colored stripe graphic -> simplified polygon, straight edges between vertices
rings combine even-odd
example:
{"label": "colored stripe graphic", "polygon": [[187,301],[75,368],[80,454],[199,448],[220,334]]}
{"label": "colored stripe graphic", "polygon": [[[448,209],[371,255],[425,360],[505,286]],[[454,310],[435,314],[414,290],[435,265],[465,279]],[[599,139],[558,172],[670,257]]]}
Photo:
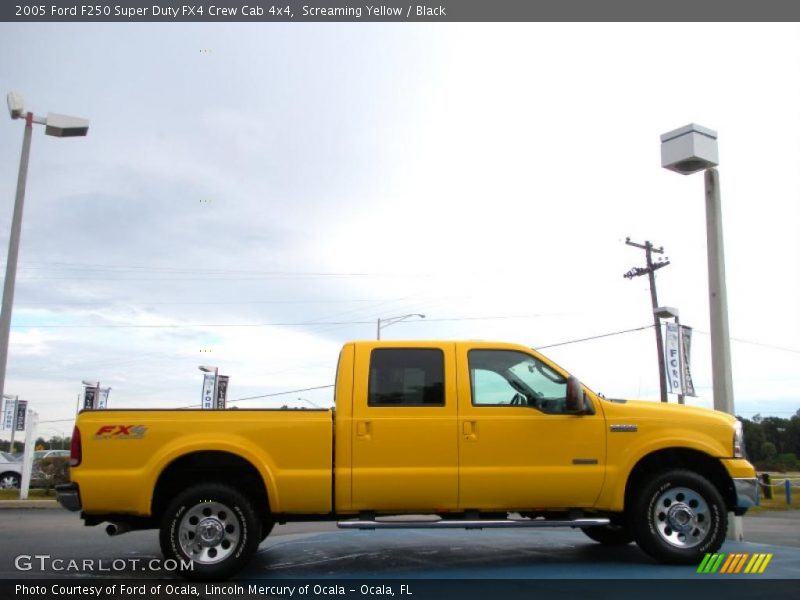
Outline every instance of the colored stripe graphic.
{"label": "colored stripe graphic", "polygon": [[706,554],[697,569],[697,573],[706,574],[737,574],[742,573],[743,568],[745,574],[759,574],[763,573],[774,555],[759,553],[751,555],[747,553],[736,553],[730,554],[720,553],[718,554]]}
{"label": "colored stripe graphic", "polygon": [[765,559],[761,567],[758,572],[759,574],[764,572],[773,555],[772,553],[768,554],[767,554]]}
{"label": "colored stripe graphic", "polygon": [[709,562],[711,558],[711,554],[706,553],[705,556],[699,566],[698,565],[697,573],[704,573],[705,571],[706,566]]}
{"label": "colored stripe graphic", "polygon": [[738,554],[730,554],[725,561],[720,571],[722,574],[730,572],[730,569],[734,563],[738,560],[739,556]]}
{"label": "colored stripe graphic", "polygon": [[743,554],[741,559],[736,567],[736,568],[734,572],[738,574],[742,569],[745,564],[745,563],[749,557],[749,554]]}

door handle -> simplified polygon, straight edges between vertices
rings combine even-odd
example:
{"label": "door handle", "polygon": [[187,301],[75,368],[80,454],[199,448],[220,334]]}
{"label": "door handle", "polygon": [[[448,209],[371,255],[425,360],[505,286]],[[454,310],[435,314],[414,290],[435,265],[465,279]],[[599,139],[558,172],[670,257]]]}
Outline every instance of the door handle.
{"label": "door handle", "polygon": [[371,422],[367,421],[357,421],[357,430],[356,432],[358,437],[369,438],[371,433]]}
{"label": "door handle", "polygon": [[477,432],[476,434],[477,426],[477,421],[463,421],[462,428],[462,432],[466,441],[472,441],[477,439]]}

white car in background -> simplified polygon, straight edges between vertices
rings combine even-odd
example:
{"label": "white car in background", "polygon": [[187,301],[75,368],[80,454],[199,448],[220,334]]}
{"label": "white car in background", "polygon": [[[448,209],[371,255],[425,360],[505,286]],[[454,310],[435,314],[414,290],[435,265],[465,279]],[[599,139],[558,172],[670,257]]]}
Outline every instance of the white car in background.
{"label": "white car in background", "polygon": [[22,463],[9,453],[5,452],[0,452],[0,489],[19,489],[22,477]]}

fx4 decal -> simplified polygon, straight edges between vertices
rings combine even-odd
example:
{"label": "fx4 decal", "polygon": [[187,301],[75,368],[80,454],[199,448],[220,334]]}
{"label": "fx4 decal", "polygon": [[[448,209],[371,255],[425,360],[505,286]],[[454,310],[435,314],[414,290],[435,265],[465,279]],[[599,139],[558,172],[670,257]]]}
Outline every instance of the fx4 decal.
{"label": "fx4 decal", "polygon": [[121,439],[126,440],[143,438],[148,428],[142,425],[102,425],[97,431],[94,436],[94,440],[111,439]]}

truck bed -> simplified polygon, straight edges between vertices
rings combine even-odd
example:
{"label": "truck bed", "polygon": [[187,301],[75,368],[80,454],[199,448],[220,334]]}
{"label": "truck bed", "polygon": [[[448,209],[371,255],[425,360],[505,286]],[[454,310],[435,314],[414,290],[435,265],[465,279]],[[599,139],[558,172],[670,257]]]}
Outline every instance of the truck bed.
{"label": "truck bed", "polygon": [[105,410],[83,411],[76,420],[82,443],[82,459],[80,465],[72,469],[72,479],[79,483],[83,510],[88,513],[122,513],[145,516],[150,514],[153,492],[161,475],[170,464],[195,452],[201,461],[213,453],[232,453],[249,461],[262,475],[273,512],[306,513],[325,513],[331,511],[333,422],[332,410],[299,410],[235,409],[226,411],[180,410]]}

